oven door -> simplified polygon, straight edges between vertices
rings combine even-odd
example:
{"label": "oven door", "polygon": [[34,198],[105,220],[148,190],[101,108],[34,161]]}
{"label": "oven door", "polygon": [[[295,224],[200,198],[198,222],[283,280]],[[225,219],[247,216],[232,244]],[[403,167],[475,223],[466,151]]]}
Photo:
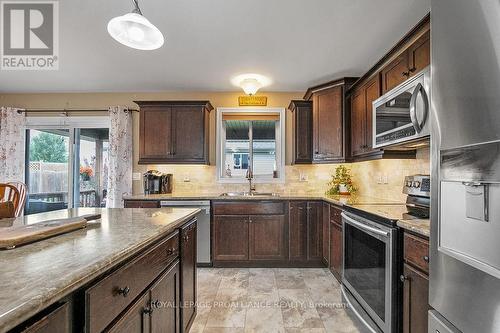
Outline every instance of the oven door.
{"label": "oven door", "polygon": [[428,95],[429,89],[428,70],[427,70],[400,85],[373,102],[373,146],[375,148],[398,144],[424,137],[430,134],[428,123],[429,107],[429,99]]}
{"label": "oven door", "polygon": [[392,332],[392,327],[392,274],[393,264],[392,252],[394,235],[392,229],[351,214],[342,213],[344,242],[344,265],[342,281],[345,286],[351,293],[357,301],[383,332]]}

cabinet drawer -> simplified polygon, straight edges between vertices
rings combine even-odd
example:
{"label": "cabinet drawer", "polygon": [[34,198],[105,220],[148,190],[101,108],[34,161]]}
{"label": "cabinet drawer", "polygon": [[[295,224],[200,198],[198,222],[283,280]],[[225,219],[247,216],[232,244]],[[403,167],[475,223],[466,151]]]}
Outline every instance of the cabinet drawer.
{"label": "cabinet drawer", "polygon": [[342,224],[342,219],[341,214],[342,210],[332,205],[330,207],[330,222],[334,222],[340,225]]}
{"label": "cabinet drawer", "polygon": [[24,333],[41,333],[64,332],[69,332],[69,308],[68,303],[64,303],[57,306],[50,312],[22,331]]}
{"label": "cabinet drawer", "polygon": [[284,215],[284,201],[280,202],[260,201],[247,201],[245,202],[239,201],[235,202],[217,202],[213,203],[213,209],[214,215],[261,215],[265,214],[270,215]]}
{"label": "cabinet drawer", "polygon": [[136,297],[142,293],[150,283],[179,256],[179,239],[178,230],[170,235],[167,239],[156,245],[145,253],[134,259],[92,286],[85,291],[86,301],[86,319],[88,332],[100,332],[110,324]]}
{"label": "cabinet drawer", "polygon": [[428,240],[405,233],[404,236],[404,258],[406,262],[420,269],[428,274],[429,272],[429,244]]}

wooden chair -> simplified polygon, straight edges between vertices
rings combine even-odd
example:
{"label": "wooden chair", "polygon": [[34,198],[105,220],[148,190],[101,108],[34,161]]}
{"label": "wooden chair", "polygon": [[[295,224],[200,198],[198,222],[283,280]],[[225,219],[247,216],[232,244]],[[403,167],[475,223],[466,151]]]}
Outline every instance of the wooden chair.
{"label": "wooden chair", "polygon": [[[18,189],[14,185],[10,184],[6,184],[0,183],[0,203],[4,203],[2,210],[3,210],[3,215],[8,215],[13,206],[13,212],[12,216],[2,216],[2,218],[11,217],[16,217],[16,213],[18,205],[20,201],[20,194]],[[12,205],[7,204],[10,202]]]}
{"label": "wooden chair", "polygon": [[17,217],[21,216],[24,210],[25,205],[27,198],[28,193],[27,192],[27,186],[25,183],[19,182],[9,182],[8,185],[10,185],[15,186],[19,193],[19,201],[15,207],[15,216]]}

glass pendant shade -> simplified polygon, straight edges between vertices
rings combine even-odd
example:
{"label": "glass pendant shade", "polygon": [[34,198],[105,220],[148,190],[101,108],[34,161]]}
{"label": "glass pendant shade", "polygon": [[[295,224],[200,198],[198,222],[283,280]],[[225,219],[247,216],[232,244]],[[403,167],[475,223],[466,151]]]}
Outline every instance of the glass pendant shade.
{"label": "glass pendant shade", "polygon": [[152,50],[160,48],[164,43],[164,38],[161,32],[148,20],[138,12],[135,11],[124,15],[116,17],[110,20],[107,27],[108,33],[118,42],[129,47],[141,50]]}

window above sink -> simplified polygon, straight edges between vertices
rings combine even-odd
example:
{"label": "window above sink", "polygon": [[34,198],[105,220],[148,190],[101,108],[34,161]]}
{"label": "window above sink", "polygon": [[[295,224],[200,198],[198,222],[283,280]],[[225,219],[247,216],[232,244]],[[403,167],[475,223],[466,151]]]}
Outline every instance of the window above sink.
{"label": "window above sink", "polygon": [[246,183],[248,173],[253,174],[253,182],[258,183],[284,183],[285,121],[285,110],[281,108],[217,108],[217,181],[225,183]]}

